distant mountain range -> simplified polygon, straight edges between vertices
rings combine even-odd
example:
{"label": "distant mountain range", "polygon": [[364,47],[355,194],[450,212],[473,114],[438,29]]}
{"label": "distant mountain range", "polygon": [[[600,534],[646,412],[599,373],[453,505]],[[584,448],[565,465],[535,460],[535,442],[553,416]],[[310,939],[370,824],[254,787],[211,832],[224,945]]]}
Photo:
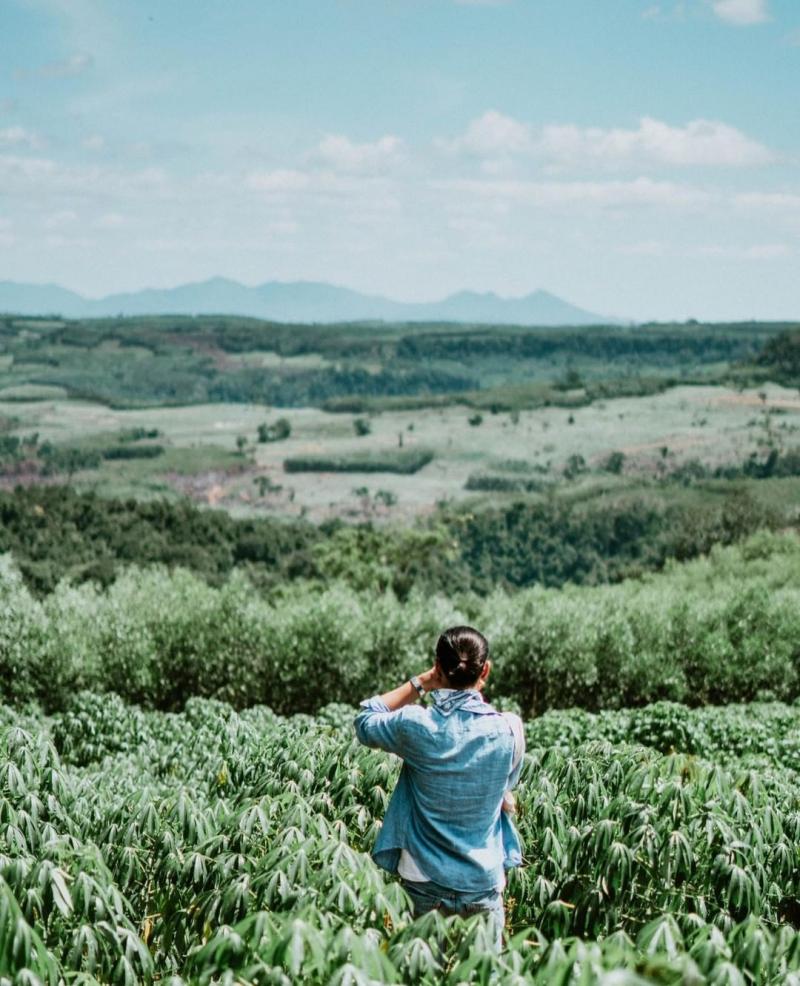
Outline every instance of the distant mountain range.
{"label": "distant mountain range", "polygon": [[616,324],[619,320],[585,311],[542,289],[518,298],[504,298],[492,293],[463,291],[431,303],[400,302],[320,282],[269,282],[253,287],[218,277],[162,290],[150,289],[90,299],[56,285],[0,282],[0,312],[30,315],[54,314],[70,318],[81,318],[124,315],[197,314],[221,314],[249,316],[283,322],[322,323],[368,320],[397,321],[443,321],[533,325],[567,325]]}

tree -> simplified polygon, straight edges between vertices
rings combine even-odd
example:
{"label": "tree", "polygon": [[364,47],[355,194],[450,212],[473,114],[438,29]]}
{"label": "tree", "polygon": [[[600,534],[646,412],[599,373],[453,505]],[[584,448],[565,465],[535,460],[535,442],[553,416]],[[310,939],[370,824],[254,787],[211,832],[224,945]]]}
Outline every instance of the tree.
{"label": "tree", "polygon": [[602,469],[607,472],[618,475],[622,472],[625,463],[626,457],[624,453],[620,451],[612,451],[603,463]]}
{"label": "tree", "polygon": [[291,423],[287,418],[282,417],[270,424],[265,422],[258,425],[257,431],[259,443],[268,443],[287,439],[291,433]]}

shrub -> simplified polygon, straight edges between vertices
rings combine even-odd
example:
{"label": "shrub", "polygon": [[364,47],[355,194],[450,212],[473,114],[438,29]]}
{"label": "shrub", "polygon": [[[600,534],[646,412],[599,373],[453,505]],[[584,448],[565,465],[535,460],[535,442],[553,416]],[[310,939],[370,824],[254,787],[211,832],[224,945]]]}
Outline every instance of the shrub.
{"label": "shrub", "polygon": [[288,418],[282,417],[271,423],[262,423],[257,426],[258,443],[267,443],[279,441],[287,439],[291,434],[291,424]]}
{"label": "shrub", "polygon": [[285,472],[387,472],[403,474],[414,474],[433,460],[432,451],[417,449],[399,449],[380,452],[355,453],[336,457],[321,455],[310,455],[284,459]]}

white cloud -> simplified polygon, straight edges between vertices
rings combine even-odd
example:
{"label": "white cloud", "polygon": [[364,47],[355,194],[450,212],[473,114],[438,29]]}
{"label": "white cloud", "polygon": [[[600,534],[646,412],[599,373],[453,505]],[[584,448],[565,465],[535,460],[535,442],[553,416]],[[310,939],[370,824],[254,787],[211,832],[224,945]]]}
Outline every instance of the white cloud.
{"label": "white cloud", "polygon": [[717,17],[729,23],[743,26],[766,22],[769,18],[767,0],[712,0],[712,8]]}
{"label": "white cloud", "polygon": [[291,169],[277,169],[269,171],[253,172],[248,175],[246,181],[247,186],[256,191],[270,193],[288,193],[302,191],[309,186],[309,176],[303,172]]}
{"label": "white cloud", "polygon": [[489,110],[481,116],[470,122],[464,134],[460,137],[449,141],[444,139],[437,141],[437,146],[447,151],[487,158],[533,152],[534,142],[531,127],[495,110]]}
{"label": "white cloud", "polygon": [[794,249],[789,244],[781,243],[768,243],[766,244],[758,244],[750,247],[745,250],[746,259],[766,260],[786,257],[794,253]]}
{"label": "white cloud", "polygon": [[0,129],[0,147],[17,146],[27,147],[31,149],[37,149],[43,146],[43,141],[39,136],[31,132],[20,126],[14,126],[3,129]]}
{"label": "white cloud", "polygon": [[540,143],[543,153],[552,160],[576,163],[585,160],[615,164],[634,161],[649,161],[660,164],[679,166],[747,166],[767,164],[775,159],[773,153],[766,147],[735,128],[719,121],[696,119],[679,128],[649,117],[643,117],[637,129],[609,129],[551,125],[543,128]]}
{"label": "white cloud", "polygon": [[70,194],[93,200],[99,196],[129,198],[141,194],[153,197],[164,198],[173,194],[174,188],[163,170],[155,167],[134,170],[93,166],[69,166],[48,158],[23,156],[0,153],[0,187],[7,196],[34,197],[43,201],[47,195]]}
{"label": "white cloud", "polygon": [[683,126],[673,126],[650,117],[641,118],[637,129],[582,127],[571,124],[549,124],[537,130],[530,125],[493,110],[472,121],[462,136],[450,141],[440,140],[436,145],[447,151],[478,157],[489,161],[517,156],[533,156],[559,166],[601,165],[612,167],[650,163],[669,166],[751,166],[767,164],[776,159],[770,149],[731,126],[719,121],[696,119]]}
{"label": "white cloud", "polygon": [[357,174],[378,173],[386,170],[399,162],[403,154],[404,146],[402,139],[392,135],[387,135],[374,142],[358,144],[351,141],[344,135],[329,135],[322,140],[318,148],[319,158],[327,165],[337,171]]}
{"label": "white cloud", "polygon": [[736,196],[734,201],[737,206],[768,212],[780,211],[782,212],[800,210],[800,193],[770,192],[757,192],[755,193],[742,193]]}
{"label": "white cloud", "polygon": [[629,181],[592,181],[546,182],[507,180],[456,180],[435,182],[433,186],[494,200],[508,200],[537,207],[592,206],[603,208],[647,207],[695,207],[708,204],[712,198],[708,192],[689,186],[642,177]]}

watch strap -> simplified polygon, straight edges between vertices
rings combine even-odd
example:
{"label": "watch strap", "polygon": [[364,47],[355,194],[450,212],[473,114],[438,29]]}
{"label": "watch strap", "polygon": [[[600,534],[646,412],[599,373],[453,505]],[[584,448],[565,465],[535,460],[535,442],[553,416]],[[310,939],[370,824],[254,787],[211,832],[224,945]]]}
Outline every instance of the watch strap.
{"label": "watch strap", "polygon": [[410,683],[419,695],[420,699],[424,700],[426,693],[424,688],[418,676],[414,675],[409,679]]}

